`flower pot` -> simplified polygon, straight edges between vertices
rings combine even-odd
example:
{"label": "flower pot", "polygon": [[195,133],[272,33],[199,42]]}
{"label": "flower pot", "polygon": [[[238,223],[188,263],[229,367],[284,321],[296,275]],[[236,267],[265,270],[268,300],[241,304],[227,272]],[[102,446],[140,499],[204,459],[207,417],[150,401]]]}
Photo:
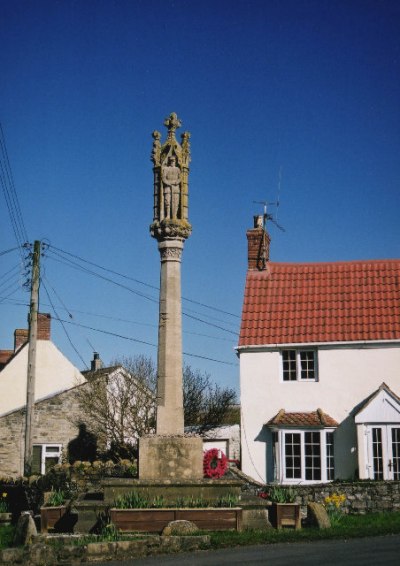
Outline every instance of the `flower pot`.
{"label": "flower pot", "polygon": [[278,529],[285,527],[293,527],[296,529],[301,529],[300,508],[300,504],[294,503],[272,503],[271,510],[271,521],[274,526]]}
{"label": "flower pot", "polygon": [[122,531],[156,532],[160,533],[169,522],[177,520],[185,520],[192,521],[199,529],[206,530],[241,530],[242,508],[180,508],[148,509],[116,509],[114,508],[110,510],[111,520],[116,527]]}
{"label": "flower pot", "polygon": [[41,532],[46,533],[50,530],[57,530],[57,524],[60,520],[66,513],[68,509],[68,505],[61,505],[63,506],[47,507],[41,507],[40,511],[41,515]]}
{"label": "flower pot", "polygon": [[3,526],[11,524],[12,517],[12,513],[8,512],[4,512],[0,513],[0,526]]}

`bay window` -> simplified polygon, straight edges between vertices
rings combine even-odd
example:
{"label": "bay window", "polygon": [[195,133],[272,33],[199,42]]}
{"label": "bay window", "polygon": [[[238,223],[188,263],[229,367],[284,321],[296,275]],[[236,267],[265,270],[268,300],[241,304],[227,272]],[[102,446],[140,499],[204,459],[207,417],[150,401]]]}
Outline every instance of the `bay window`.
{"label": "bay window", "polygon": [[320,429],[296,430],[278,429],[273,436],[274,440],[274,449],[276,477],[275,479],[281,483],[314,483],[332,481],[334,478],[334,445],[333,441],[334,437],[333,430]]}

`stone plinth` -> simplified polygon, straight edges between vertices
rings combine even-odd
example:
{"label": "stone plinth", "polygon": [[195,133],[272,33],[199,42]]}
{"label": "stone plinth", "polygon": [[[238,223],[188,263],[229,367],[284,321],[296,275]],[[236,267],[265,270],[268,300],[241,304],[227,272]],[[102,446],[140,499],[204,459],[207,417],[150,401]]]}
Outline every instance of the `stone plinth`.
{"label": "stone plinth", "polygon": [[139,445],[139,476],[140,480],[160,480],[164,481],[173,480],[198,480],[203,478],[203,456],[202,439],[199,437],[187,437],[173,436],[171,437],[156,436],[141,438]]}

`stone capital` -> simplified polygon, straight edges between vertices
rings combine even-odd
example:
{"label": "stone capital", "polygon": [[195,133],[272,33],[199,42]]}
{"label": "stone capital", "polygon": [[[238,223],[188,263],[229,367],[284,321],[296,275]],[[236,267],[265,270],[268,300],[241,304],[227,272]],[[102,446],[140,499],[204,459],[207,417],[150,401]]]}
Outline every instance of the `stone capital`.
{"label": "stone capital", "polygon": [[165,261],[176,261],[181,262],[182,255],[184,244],[184,240],[173,239],[175,240],[163,240],[158,243],[158,248],[160,252],[160,257],[162,262]]}

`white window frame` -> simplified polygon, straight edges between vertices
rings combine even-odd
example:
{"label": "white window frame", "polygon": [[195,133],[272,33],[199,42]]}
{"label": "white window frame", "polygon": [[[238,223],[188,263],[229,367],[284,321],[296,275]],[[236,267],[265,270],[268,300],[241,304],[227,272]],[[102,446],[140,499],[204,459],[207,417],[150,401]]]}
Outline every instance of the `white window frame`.
{"label": "white window frame", "polygon": [[[329,474],[329,470],[332,470],[332,466],[328,467],[328,460],[329,450],[328,446],[332,446],[333,453],[330,454],[330,465],[334,459],[334,443],[327,443],[327,433],[334,433],[335,428],[326,428],[322,429],[310,427],[305,429],[295,428],[282,428],[274,430],[277,434],[277,444],[275,444],[275,453],[277,457],[276,465],[276,478],[279,483],[290,485],[303,484],[327,483],[333,481],[334,477],[334,465],[333,468],[333,477],[328,478]],[[319,433],[320,437],[320,445],[321,479],[306,479],[306,462],[305,439],[305,434],[310,432]],[[300,477],[295,478],[287,477],[286,462],[286,436],[290,434],[296,434],[300,435]]]}
{"label": "white window frame", "polygon": [[[393,448],[392,430],[398,431],[400,427],[399,423],[375,423],[366,425],[365,431],[366,443],[367,464],[368,478],[374,480],[399,480],[398,460],[399,451],[397,447],[396,453],[397,457],[394,459]],[[375,466],[374,463],[376,456],[374,449],[375,439],[374,431],[379,431],[379,436],[380,460],[379,465]],[[377,468],[380,468],[380,475]],[[394,461],[396,459],[396,465]]]}
{"label": "white window frame", "polygon": [[42,449],[41,452],[40,472],[43,476],[46,472],[46,460],[52,458],[58,458],[58,463],[61,463],[62,449],[62,445],[53,443],[45,444],[36,443],[32,446],[36,447],[40,447]]}
{"label": "white window frame", "polygon": [[[281,377],[281,381],[284,383],[303,382],[303,383],[310,382],[318,382],[318,360],[317,349],[313,348],[285,348],[280,351],[280,355],[281,369],[280,373]],[[285,372],[284,368],[285,366],[284,353],[287,352],[295,352],[296,372],[296,379],[285,379]],[[301,377],[302,369],[302,360],[301,358],[304,353],[308,354],[311,353],[313,354],[313,365],[314,363],[313,377]]]}

